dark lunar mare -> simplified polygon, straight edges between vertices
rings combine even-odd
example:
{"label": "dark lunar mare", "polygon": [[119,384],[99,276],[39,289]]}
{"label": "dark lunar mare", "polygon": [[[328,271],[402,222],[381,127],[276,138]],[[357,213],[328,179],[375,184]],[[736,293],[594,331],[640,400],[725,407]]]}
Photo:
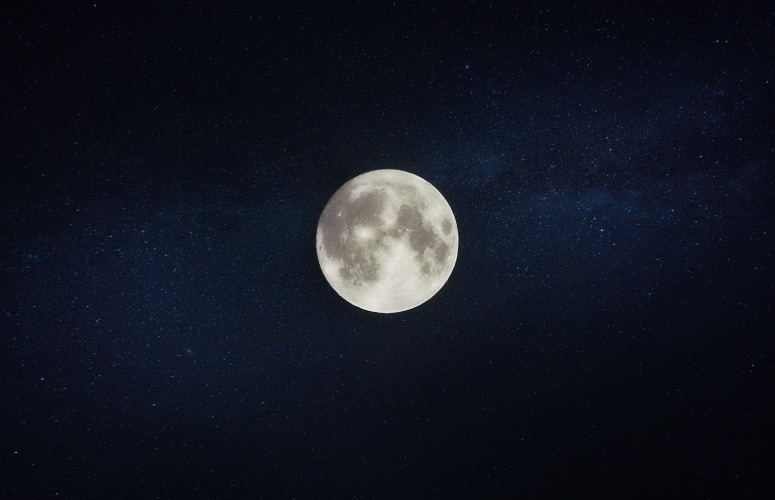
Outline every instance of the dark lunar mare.
{"label": "dark lunar mare", "polygon": [[[423,273],[430,274],[432,270],[430,264],[422,261],[426,249],[433,249],[435,258],[440,262],[444,262],[450,253],[450,248],[434,231],[433,227],[425,224],[421,211],[425,206],[422,202],[415,205],[403,204],[399,208],[395,225],[386,230],[380,227],[383,223],[381,216],[390,198],[382,187],[360,193],[354,200],[350,201],[351,194],[359,185],[348,183],[338,190],[328,203],[320,217],[319,226],[322,231],[322,242],[318,249],[324,251],[333,259],[341,260],[344,265],[337,271],[342,279],[357,286],[367,283],[374,283],[379,277],[380,266],[374,255],[376,250],[387,247],[384,241],[385,236],[400,238],[408,233],[408,239],[411,249],[415,251]],[[375,232],[375,236],[366,241],[358,239],[353,233],[351,229],[358,226],[372,228]],[[392,187],[397,190],[402,197],[417,198],[416,189],[412,186],[405,186]],[[453,225],[449,220],[444,220],[442,230],[448,235]]]}

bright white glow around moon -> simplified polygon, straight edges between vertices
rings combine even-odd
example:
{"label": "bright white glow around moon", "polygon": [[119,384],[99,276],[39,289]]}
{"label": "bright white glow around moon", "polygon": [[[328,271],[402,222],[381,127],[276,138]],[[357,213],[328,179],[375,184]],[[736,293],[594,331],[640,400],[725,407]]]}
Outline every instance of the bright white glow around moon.
{"label": "bright white glow around moon", "polygon": [[338,294],[353,305],[369,311],[384,313],[392,313],[408,310],[425,302],[438,292],[448,279],[456,262],[458,250],[458,229],[451,208],[440,192],[429,183],[416,175],[404,171],[387,169],[367,172],[345,183],[330,199],[319,219],[316,237],[317,256],[325,278]]}

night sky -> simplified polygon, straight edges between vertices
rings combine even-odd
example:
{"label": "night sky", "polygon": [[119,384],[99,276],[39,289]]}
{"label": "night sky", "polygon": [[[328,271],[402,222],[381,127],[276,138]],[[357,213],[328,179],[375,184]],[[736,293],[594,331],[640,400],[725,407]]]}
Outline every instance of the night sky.
{"label": "night sky", "polygon": [[[318,2],[60,2],[51,0],[6,4],[0,17],[2,119],[0,125],[0,498],[772,498],[775,487],[775,10],[771,2],[651,3],[625,7],[467,2]],[[369,313],[342,300],[323,278],[314,249],[317,220],[331,194],[354,176],[380,167],[407,170],[431,182],[449,201],[460,229],[458,264],[441,292],[420,307],[398,314]]]}

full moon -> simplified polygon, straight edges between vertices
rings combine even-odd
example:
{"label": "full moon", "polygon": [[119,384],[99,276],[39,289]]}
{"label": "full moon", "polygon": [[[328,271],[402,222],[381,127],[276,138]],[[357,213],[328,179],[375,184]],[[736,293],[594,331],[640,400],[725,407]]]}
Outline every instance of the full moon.
{"label": "full moon", "polygon": [[401,170],[385,169],[367,172],[350,180],[334,193],[321,214],[317,228],[316,239],[317,256],[325,278],[338,294],[353,305],[372,312],[393,313],[411,309],[427,301],[439,291],[448,279],[456,262],[458,250],[458,228],[450,206],[438,190],[422,178]]}

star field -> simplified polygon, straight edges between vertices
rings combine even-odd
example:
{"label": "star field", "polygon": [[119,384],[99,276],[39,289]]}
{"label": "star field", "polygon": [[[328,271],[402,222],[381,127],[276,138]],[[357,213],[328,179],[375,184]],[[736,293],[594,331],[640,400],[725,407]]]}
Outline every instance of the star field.
{"label": "star field", "polygon": [[[339,2],[335,4],[37,2],[8,8],[1,16],[3,106],[0,199],[0,339],[0,498],[770,498],[775,490],[772,422],[775,418],[774,319],[775,121],[775,9],[765,2],[709,3],[704,8],[650,1],[622,7],[460,2],[422,4]],[[455,270],[438,294],[416,309],[391,315],[370,314],[347,303],[328,285],[316,260],[314,231],[327,200],[346,180],[381,167],[416,173],[440,190],[455,214],[461,240]]]}

